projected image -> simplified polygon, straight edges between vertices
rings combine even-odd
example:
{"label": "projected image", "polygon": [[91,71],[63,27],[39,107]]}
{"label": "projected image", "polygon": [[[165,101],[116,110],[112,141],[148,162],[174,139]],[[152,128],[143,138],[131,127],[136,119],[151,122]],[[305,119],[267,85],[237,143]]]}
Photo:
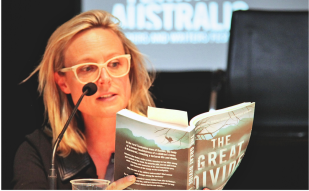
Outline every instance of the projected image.
{"label": "projected image", "polygon": [[137,45],[141,52],[147,55],[153,66],[159,71],[196,71],[200,70],[209,71],[219,69],[226,70],[227,51],[232,12],[237,10],[260,9],[307,9],[309,3],[305,0],[298,0],[292,1],[276,0],[262,1],[248,0],[239,1],[233,0],[135,0],[115,0],[111,1],[91,0],[82,0],[82,11],[97,9],[105,10],[111,13],[119,19],[125,34],[133,43]]}
{"label": "projected image", "polygon": [[[248,10],[248,5],[243,1],[232,2],[228,1],[223,2],[220,8],[221,15],[219,16],[219,2],[199,2],[191,3],[187,2],[161,3],[152,3],[149,1],[141,1],[140,3],[130,0],[126,4],[120,3],[113,4],[112,14],[117,17],[122,21],[122,28],[131,32],[126,32],[127,37],[131,39],[136,45],[143,44],[196,44],[219,43],[225,43],[228,41],[231,17],[233,10]],[[219,17],[222,17],[221,22],[219,21]]]}

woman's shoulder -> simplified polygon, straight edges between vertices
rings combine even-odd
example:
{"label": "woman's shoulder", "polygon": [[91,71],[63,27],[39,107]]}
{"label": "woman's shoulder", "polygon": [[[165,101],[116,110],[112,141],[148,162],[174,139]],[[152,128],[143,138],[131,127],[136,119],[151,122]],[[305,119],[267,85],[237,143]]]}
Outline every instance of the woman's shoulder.
{"label": "woman's shoulder", "polygon": [[[52,153],[52,138],[45,133],[43,129],[37,129],[32,133],[25,136],[25,140],[23,142],[19,147],[16,153],[14,161],[14,171],[13,184],[15,189],[30,189],[37,188],[43,189],[48,188],[46,179],[46,175],[50,167],[50,161]],[[31,176],[28,176],[30,172]]]}
{"label": "woman's shoulder", "polygon": [[50,158],[52,154],[52,137],[51,137],[47,134],[45,128],[47,127],[44,127],[37,129],[33,132],[30,134],[26,135],[24,140],[18,149],[15,156],[15,160],[20,161],[36,158],[40,160],[43,164],[42,164],[45,168],[45,166],[50,159]]}
{"label": "woman's shoulder", "polygon": [[33,132],[25,136],[25,140],[23,142],[20,146],[17,152],[17,155],[21,153],[23,154],[21,155],[32,155],[34,154],[39,156],[44,159],[47,157],[45,156],[51,156],[52,148],[52,137],[48,135],[48,132],[45,127],[42,128],[37,129]]}
{"label": "woman's shoulder", "polygon": [[25,136],[25,142],[27,142],[34,146],[38,146],[37,147],[44,145],[44,146],[51,145],[52,138],[51,134],[51,130],[46,126],[44,127],[37,129],[33,132],[32,133]]}

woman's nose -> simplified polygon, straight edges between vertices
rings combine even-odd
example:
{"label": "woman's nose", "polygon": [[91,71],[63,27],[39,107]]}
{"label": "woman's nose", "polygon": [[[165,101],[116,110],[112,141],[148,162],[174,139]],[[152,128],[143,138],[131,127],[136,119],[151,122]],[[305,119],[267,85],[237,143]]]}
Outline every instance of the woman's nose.
{"label": "woman's nose", "polygon": [[99,79],[99,83],[109,83],[111,81],[111,77],[107,71],[106,68],[103,67],[101,70],[101,73]]}

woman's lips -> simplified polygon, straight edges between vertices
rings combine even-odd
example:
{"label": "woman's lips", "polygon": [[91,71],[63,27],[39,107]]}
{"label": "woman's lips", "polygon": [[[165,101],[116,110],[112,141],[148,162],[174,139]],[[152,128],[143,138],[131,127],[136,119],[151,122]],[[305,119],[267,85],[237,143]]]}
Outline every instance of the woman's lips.
{"label": "woman's lips", "polygon": [[104,94],[106,95],[102,95],[96,99],[104,101],[107,100],[105,101],[113,99],[116,95],[117,94]]}

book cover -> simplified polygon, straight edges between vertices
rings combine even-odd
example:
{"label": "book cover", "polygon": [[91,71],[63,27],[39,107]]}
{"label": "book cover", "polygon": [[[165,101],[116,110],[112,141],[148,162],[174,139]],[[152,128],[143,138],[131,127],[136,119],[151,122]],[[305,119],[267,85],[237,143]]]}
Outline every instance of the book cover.
{"label": "book cover", "polygon": [[181,125],[151,120],[146,117],[140,116],[128,110],[123,110],[117,113],[116,138],[115,167],[115,174],[114,179],[116,180],[130,174],[134,174],[137,178],[135,183],[127,189],[160,190],[200,189],[206,187],[212,189],[222,189],[240,163],[248,144],[251,133],[254,109],[254,103],[245,105],[231,110],[227,109],[211,113],[207,113],[196,116],[190,122],[190,126],[185,127]]}
{"label": "book cover", "polygon": [[[217,189],[222,190],[239,165],[244,155],[250,140],[253,122],[255,104],[253,103],[248,106],[224,113],[216,115],[200,120],[192,118],[192,123],[196,123],[195,132],[195,166],[194,170],[195,174],[194,179],[196,189],[208,188],[211,189]],[[194,121],[198,120],[198,122]]]}

